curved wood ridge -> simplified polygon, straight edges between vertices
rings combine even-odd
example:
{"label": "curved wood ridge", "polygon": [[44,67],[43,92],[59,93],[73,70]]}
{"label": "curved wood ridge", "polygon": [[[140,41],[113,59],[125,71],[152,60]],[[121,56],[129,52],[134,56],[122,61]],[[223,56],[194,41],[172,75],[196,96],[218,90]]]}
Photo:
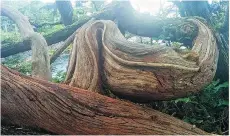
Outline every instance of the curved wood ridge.
{"label": "curved wood ridge", "polygon": [[125,39],[115,24],[111,21],[102,20],[89,22],[80,29],[74,43],[67,72],[67,80],[71,86],[79,87],[85,89],[102,93],[101,89],[102,83],[108,87],[113,92],[119,95],[127,96],[129,98],[138,98],[148,100],[163,100],[186,96],[191,93],[199,91],[202,87],[210,82],[214,77],[216,69],[218,56],[218,51],[216,41],[211,30],[207,25],[196,19],[187,19],[197,25],[199,29],[197,37],[194,41],[194,45],[191,51],[187,52],[176,50],[171,47],[156,45],[148,45],[130,42]]}

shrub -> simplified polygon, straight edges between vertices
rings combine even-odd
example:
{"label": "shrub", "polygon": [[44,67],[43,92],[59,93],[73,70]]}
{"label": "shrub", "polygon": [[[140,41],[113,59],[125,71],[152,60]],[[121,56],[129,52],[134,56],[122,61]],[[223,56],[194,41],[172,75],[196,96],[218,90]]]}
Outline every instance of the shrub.
{"label": "shrub", "polygon": [[153,102],[149,105],[153,108],[174,116],[198,127],[206,131],[211,133],[222,134],[228,134],[228,108],[229,104],[228,99],[228,91],[229,83],[225,82],[221,84],[220,85],[219,80],[215,81],[214,81],[203,89],[201,92],[195,95],[184,98],[180,98],[175,100],[170,101],[154,102]]}
{"label": "shrub", "polygon": [[62,69],[61,71],[58,71],[56,75],[52,78],[52,82],[59,83],[64,81],[66,75],[66,71],[65,73]]}

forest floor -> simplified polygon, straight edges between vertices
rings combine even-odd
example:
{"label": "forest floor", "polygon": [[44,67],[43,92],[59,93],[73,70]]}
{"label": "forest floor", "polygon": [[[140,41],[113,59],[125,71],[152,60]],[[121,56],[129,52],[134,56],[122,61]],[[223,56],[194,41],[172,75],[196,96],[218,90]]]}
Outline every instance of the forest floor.
{"label": "forest floor", "polygon": [[1,125],[1,135],[54,135],[54,133],[50,132],[47,131],[39,128],[25,127],[20,126],[16,125],[9,124],[3,123]]}

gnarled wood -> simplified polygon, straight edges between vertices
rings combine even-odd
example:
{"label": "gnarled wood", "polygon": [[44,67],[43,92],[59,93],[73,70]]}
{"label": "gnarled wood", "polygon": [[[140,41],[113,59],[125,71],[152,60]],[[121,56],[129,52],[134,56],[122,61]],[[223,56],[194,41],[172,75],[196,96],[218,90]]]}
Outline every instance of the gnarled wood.
{"label": "gnarled wood", "polygon": [[187,19],[192,23],[196,24],[199,30],[192,49],[190,52],[184,53],[167,46],[138,44],[127,41],[120,32],[116,25],[111,21],[102,21],[91,22],[81,27],[74,43],[67,73],[67,77],[66,79],[69,85],[89,90],[100,92],[101,90],[102,83],[109,87],[111,91],[119,95],[126,96],[129,98],[135,98],[147,100],[163,100],[186,96],[187,95],[198,91],[205,85],[212,81],[215,74],[217,64],[218,54],[217,44],[212,32],[208,27],[208,26],[197,19]]}
{"label": "gnarled wood", "polygon": [[51,80],[50,62],[48,52],[47,45],[46,41],[42,35],[34,31],[28,20],[28,18],[22,14],[20,12],[5,5],[2,5],[1,10],[2,14],[8,17],[14,21],[16,23],[23,38],[25,40],[30,44],[32,51],[32,76],[34,76],[42,78],[46,80]]}
{"label": "gnarled wood", "polygon": [[92,92],[77,88],[72,87],[62,84],[57,84],[34,78],[29,77],[8,69],[3,66],[1,68],[1,117],[9,122],[24,125],[40,127],[57,134],[166,134],[209,134],[195,127],[168,115],[163,114],[157,111],[151,109],[138,106],[131,103],[114,99]]}

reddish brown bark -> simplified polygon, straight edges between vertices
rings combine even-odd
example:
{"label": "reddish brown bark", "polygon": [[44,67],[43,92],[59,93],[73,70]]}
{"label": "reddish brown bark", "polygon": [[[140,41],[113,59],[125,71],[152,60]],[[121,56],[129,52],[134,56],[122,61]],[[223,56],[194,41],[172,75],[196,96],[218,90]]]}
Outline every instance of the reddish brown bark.
{"label": "reddish brown bark", "polygon": [[34,78],[29,77],[8,69],[2,66],[1,71],[1,96],[2,100],[1,111],[1,117],[12,123],[31,126],[36,126],[58,134],[207,134],[207,133],[182,121],[168,115],[159,112],[152,109],[146,108],[127,102],[110,98],[90,91],[72,87],[62,84],[57,84]]}

